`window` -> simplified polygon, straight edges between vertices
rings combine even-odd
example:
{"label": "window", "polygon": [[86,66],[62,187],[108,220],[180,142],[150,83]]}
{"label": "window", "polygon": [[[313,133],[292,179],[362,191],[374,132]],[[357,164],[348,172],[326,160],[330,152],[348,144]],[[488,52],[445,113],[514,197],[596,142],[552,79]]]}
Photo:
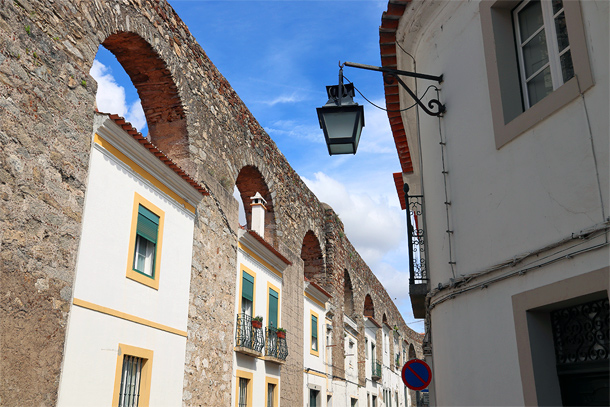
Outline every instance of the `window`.
{"label": "window", "polygon": [[279,392],[278,388],[279,384],[279,380],[277,378],[267,377],[265,381],[266,385],[265,406],[268,407],[277,407],[279,402]]}
{"label": "window", "polygon": [[244,270],[242,270],[242,285],[241,308],[241,313],[246,315],[252,317],[253,313],[254,291],[254,284],[255,278],[253,274],[251,274]]}
{"label": "window", "polygon": [[359,400],[355,398],[351,398],[351,407],[357,407],[358,401]]}
{"label": "window", "polygon": [[278,328],[279,326],[278,316],[279,312],[279,289],[268,282],[268,317],[267,319],[269,328]]}
{"label": "window", "polygon": [[525,377],[529,380],[522,380],[524,401],[524,405],[610,405],[608,390],[609,371],[608,316],[609,309],[608,300],[609,268],[605,267],[523,292],[512,296],[513,313],[521,378]]}
{"label": "window", "polygon": [[158,290],[159,282],[159,278],[164,212],[140,195],[135,193],[132,217],[130,244],[130,249],[126,277]]}
{"label": "window", "polygon": [[377,397],[376,395],[372,395],[372,407],[377,407]]}
{"label": "window", "polygon": [[317,390],[310,389],[309,396],[310,396],[309,407],[318,407],[319,405],[318,401],[319,395],[320,392]]}
{"label": "window", "polygon": [[311,348],[310,353],[316,356],[319,356],[318,341],[318,316],[315,312],[311,311]]}
{"label": "window", "polygon": [[150,387],[152,366],[153,351],[122,344],[119,344],[113,398],[113,407],[128,407],[149,406]]}
{"label": "window", "polygon": [[564,9],[562,0],[545,1],[535,0],[525,0],[513,12],[516,42],[519,60],[522,90],[525,107],[527,109],[545,97],[574,76],[574,72],[570,49]]}
{"label": "window", "polygon": [[365,358],[368,359],[369,357],[369,353],[368,338],[365,338]]}
{"label": "window", "polygon": [[240,370],[236,370],[236,407],[252,407],[252,385],[253,375],[252,373]]}
{"label": "window", "polygon": [[593,82],[582,17],[580,1],[564,0],[485,0],[480,2],[480,13],[495,140],[498,149],[563,107],[593,86]]}

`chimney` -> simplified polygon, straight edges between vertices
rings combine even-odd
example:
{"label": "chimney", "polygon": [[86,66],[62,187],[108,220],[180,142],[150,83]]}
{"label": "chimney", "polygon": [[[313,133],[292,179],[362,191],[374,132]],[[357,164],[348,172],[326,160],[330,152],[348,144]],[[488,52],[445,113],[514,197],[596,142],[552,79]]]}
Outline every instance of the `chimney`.
{"label": "chimney", "polygon": [[256,192],[255,196],[251,197],[252,202],[251,204],[252,210],[251,225],[251,229],[264,238],[265,220],[266,206],[265,208],[266,201],[262,197],[259,192]]}

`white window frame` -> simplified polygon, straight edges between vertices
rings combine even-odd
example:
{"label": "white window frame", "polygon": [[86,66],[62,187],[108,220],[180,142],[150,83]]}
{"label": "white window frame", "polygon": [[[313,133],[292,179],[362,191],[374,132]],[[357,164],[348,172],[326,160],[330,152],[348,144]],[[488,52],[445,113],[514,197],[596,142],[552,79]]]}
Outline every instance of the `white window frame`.
{"label": "white window frame", "polygon": [[[526,39],[522,39],[519,23],[518,13],[534,0],[524,0],[517,6],[513,12],[514,29],[517,46],[517,50],[523,98],[525,109],[529,109],[531,106],[527,87],[528,81],[534,78],[548,67],[550,67],[553,89],[554,91],[564,84],[560,59],[566,52],[570,52],[572,46],[568,45],[561,53],[558,48],[557,34],[555,24],[555,17],[564,12],[565,17],[565,7],[562,0],[562,9],[553,15],[552,0],[540,0],[541,9],[543,18],[543,25]],[[523,46],[542,31],[546,32],[545,33],[548,56],[548,63],[544,65],[528,77],[526,76],[525,63],[523,53]]]}

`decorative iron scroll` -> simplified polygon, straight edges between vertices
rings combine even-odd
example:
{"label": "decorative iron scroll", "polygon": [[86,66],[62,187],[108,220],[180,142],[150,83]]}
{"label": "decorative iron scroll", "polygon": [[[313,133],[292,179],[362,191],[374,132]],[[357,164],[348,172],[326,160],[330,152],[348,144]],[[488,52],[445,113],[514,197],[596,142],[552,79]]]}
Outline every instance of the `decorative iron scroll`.
{"label": "decorative iron scroll", "polygon": [[285,337],[279,337],[276,329],[268,327],[266,330],[266,334],[265,355],[277,358],[285,361],[288,355],[288,351],[287,344]]}
{"label": "decorative iron scroll", "polygon": [[424,217],[423,195],[407,195],[408,203],[408,214],[409,232],[411,236],[409,240],[412,263],[410,280],[410,284],[419,284],[424,283],[429,279],[426,264],[426,258],[425,254],[426,246],[425,240]]}
{"label": "decorative iron scroll", "polygon": [[609,360],[609,299],[604,299],[561,309],[551,312],[551,319],[555,346],[557,366],[562,365]]}
{"label": "decorative iron scroll", "polygon": [[255,328],[252,324],[252,316],[245,314],[237,314],[237,324],[235,340],[236,340],[236,346],[250,349],[258,352],[262,352],[264,345],[264,337],[262,328]]}

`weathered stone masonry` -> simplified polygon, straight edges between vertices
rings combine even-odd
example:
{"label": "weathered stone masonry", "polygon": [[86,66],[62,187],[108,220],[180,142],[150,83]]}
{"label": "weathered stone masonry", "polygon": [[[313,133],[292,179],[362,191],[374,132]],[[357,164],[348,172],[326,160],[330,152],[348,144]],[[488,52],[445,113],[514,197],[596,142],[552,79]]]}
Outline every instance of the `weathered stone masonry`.
{"label": "weathered stone masonry", "polygon": [[[376,313],[386,314],[390,323],[398,325],[406,338],[418,335],[409,330],[382,286],[353,249],[332,209],[322,205],[301,180],[214,65],[166,1],[144,0],[104,1],[100,0],[0,0],[0,405],[55,405],[60,377],[67,318],[70,308],[88,168],[96,84],[88,73],[100,44],[104,44],[121,62],[137,88],[149,123],[152,141],[211,192],[198,207],[195,229],[183,399],[186,405],[226,406],[230,404],[238,205],[231,193],[236,182],[244,197],[253,188],[266,187],[272,215],[268,220],[268,240],[294,264],[285,271],[281,315],[287,326],[290,355],[282,370],[281,399],[285,406],[302,405],[302,330],[304,261],[302,256],[316,240],[321,250],[314,261],[320,283],[331,292],[336,310],[343,307],[344,273],[346,269],[352,280],[354,312],[362,314],[366,293],[372,296]],[[341,327],[342,312],[335,311],[335,324]],[[334,363],[340,365],[343,358],[333,354]]]}

